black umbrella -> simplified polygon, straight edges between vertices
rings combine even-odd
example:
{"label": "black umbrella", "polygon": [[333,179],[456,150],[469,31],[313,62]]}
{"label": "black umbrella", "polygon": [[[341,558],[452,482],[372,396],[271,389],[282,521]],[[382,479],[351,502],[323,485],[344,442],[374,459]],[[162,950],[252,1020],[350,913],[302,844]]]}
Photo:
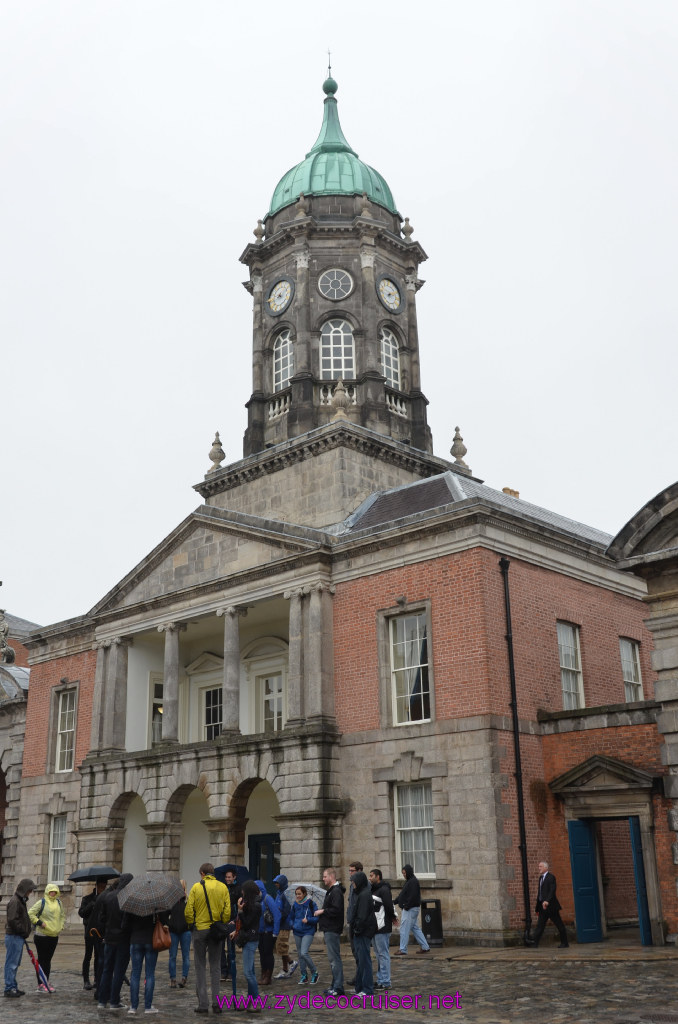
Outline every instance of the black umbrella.
{"label": "black umbrella", "polygon": [[76,882],[101,880],[105,881],[114,878],[119,877],[120,873],[113,866],[90,866],[92,867],[78,869],[69,876],[69,880]]}

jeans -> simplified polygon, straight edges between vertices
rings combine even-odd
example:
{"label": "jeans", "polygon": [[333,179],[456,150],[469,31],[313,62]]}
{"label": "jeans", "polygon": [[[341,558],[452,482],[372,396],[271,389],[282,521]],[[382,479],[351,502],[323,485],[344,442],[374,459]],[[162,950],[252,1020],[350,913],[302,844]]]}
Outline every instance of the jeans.
{"label": "jeans", "polygon": [[20,936],[12,934],[5,934],[5,941],[6,952],[4,973],[5,979],[5,987],[4,991],[7,992],[17,988],[16,974],[22,958],[24,939]]}
{"label": "jeans", "polygon": [[182,961],[182,978],[186,979],[189,972],[190,962],[191,932],[188,930],[182,933],[171,932],[171,944],[169,952],[169,976],[172,980],[176,979],[176,964],[178,948],[181,947]]}
{"label": "jeans", "polygon": [[356,991],[372,996],[374,992],[373,972],[370,952],[371,938],[354,934],[354,948],[356,955],[357,962],[356,979],[355,985]]}
{"label": "jeans", "polygon": [[247,943],[243,948],[243,970],[247,983],[248,995],[255,999],[258,998],[259,992],[254,965],[255,953],[258,948],[258,939]]}
{"label": "jeans", "polygon": [[310,947],[315,933],[305,934],[298,934],[294,931],[294,937],[300,964],[300,969],[302,976],[306,976],[310,972],[312,975],[316,970],[315,966],[309,954]]}
{"label": "jeans", "polygon": [[130,944],[130,953],[132,965],[132,970],[130,978],[130,1000],[131,1008],[138,1009],[141,971],[145,961],[145,977],[146,981],[144,993],[144,1009],[151,1009],[153,997],[155,980],[155,969],[159,951],[154,950],[152,944]]}
{"label": "jeans", "polygon": [[390,933],[378,933],[374,935],[373,940],[377,962],[377,982],[382,985],[387,986],[391,986],[391,965],[389,947]]}
{"label": "jeans", "polygon": [[411,930],[413,936],[422,949],[428,950],[430,947],[422,931],[417,922],[420,907],[413,907],[407,910],[402,909],[400,928],[400,953],[406,953],[410,932]]}
{"label": "jeans", "polygon": [[130,950],[129,943],[124,939],[117,943],[104,943],[103,966],[97,994],[98,1002],[115,1006],[120,1005],[120,993],[124,977],[130,958]]}
{"label": "jeans", "polygon": [[196,976],[196,992],[200,1009],[209,1009],[207,983],[206,963],[209,959],[210,985],[213,1006],[217,1004],[219,996],[221,948],[221,942],[208,941],[209,929],[194,929],[193,936],[195,976]]}
{"label": "jeans", "polygon": [[332,989],[336,991],[341,995],[344,991],[344,982],[343,965],[340,953],[340,934],[332,932],[325,932],[325,941],[328,959],[332,974]]}

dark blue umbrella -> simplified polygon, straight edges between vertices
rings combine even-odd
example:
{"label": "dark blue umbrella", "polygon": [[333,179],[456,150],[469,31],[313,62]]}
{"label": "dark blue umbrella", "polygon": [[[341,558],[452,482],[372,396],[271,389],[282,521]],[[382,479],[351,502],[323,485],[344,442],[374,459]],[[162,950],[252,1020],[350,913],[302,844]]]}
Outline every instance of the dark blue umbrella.
{"label": "dark blue umbrella", "polygon": [[249,871],[245,866],[232,864],[225,864],[215,868],[214,873],[215,877],[221,882],[225,882],[225,875],[226,871],[230,871],[236,874],[236,882],[241,885],[246,881],[251,879],[252,877]]}

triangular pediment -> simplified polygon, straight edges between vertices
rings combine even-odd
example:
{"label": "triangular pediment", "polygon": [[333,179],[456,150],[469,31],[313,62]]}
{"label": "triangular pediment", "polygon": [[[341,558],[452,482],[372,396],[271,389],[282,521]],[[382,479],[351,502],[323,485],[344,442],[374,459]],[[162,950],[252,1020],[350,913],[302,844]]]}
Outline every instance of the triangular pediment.
{"label": "triangular pediment", "polygon": [[91,616],[129,608],[198,587],[212,585],[247,572],[279,563],[281,571],[289,560],[325,546],[329,540],[324,533],[309,528],[204,506],[189,516],[92,609]]}
{"label": "triangular pediment", "polygon": [[209,652],[205,652],[184,668],[185,674],[190,675],[208,672],[219,671],[223,669],[224,659],[217,656]]}
{"label": "triangular pediment", "polygon": [[601,793],[633,789],[651,789],[654,782],[654,776],[647,772],[605,755],[595,755],[548,783],[552,791],[559,796],[590,793]]}

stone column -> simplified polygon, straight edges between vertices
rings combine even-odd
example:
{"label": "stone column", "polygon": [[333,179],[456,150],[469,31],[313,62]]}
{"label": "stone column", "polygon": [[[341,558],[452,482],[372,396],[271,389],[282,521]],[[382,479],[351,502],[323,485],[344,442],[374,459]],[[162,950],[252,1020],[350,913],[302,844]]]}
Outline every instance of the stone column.
{"label": "stone column", "polygon": [[132,640],[116,636],[110,642],[110,647],[106,659],[106,669],[101,712],[103,718],[102,729],[102,747],[107,750],[125,750],[128,662],[128,650]]}
{"label": "stone column", "polygon": [[217,610],[217,616],[224,616],[224,671],[222,691],[222,732],[239,732],[240,728],[240,654],[239,617],[247,615],[247,610],[241,607],[229,606]]}
{"label": "stone column", "polygon": [[306,719],[319,718],[334,718],[332,631],[332,617],[331,597],[336,588],[320,581],[311,587],[309,605],[308,628],[308,662],[309,670],[306,674],[305,699],[305,715]]}
{"label": "stone column", "polygon": [[419,350],[418,337],[418,327],[416,305],[417,275],[416,271],[406,275],[407,317],[407,328],[408,334],[407,341],[409,352],[409,363],[410,367],[408,391],[420,391],[421,387]]}
{"label": "stone column", "polygon": [[251,276],[253,300],[253,394],[273,390],[264,386],[263,333],[263,277],[261,272],[253,272]]}
{"label": "stone column", "polygon": [[100,750],[103,740],[103,717],[102,712],[107,663],[107,656],[110,645],[109,640],[102,643],[95,643],[92,648],[97,651],[93,699],[91,727],[90,750]]}
{"label": "stone column", "polygon": [[362,275],[362,326],[364,333],[363,345],[364,349],[362,353],[356,353],[356,360],[361,375],[370,370],[377,373],[381,373],[379,361],[379,348],[377,334],[377,305],[378,301],[375,284],[375,262],[376,258],[374,240],[369,237],[362,237],[361,241],[360,256]]}
{"label": "stone column", "polygon": [[295,308],[297,312],[297,326],[294,357],[294,374],[311,372],[310,341],[309,267],[310,255],[308,249],[305,248],[294,254],[297,269],[296,280]]}
{"label": "stone column", "polygon": [[186,625],[182,623],[171,622],[158,627],[158,631],[165,633],[163,688],[162,741],[178,742],[179,698],[179,633],[186,630]]}
{"label": "stone column", "polygon": [[304,715],[303,696],[304,659],[303,646],[303,608],[302,603],[304,595],[303,589],[297,589],[284,592],[284,598],[290,602],[289,617],[289,632],[286,727],[295,728],[302,724]]}
{"label": "stone column", "polygon": [[156,871],[178,873],[178,865],[170,866],[172,843],[172,836],[177,826],[172,823],[159,822],[155,823],[148,823],[141,826],[146,835],[147,849],[147,871]]}

